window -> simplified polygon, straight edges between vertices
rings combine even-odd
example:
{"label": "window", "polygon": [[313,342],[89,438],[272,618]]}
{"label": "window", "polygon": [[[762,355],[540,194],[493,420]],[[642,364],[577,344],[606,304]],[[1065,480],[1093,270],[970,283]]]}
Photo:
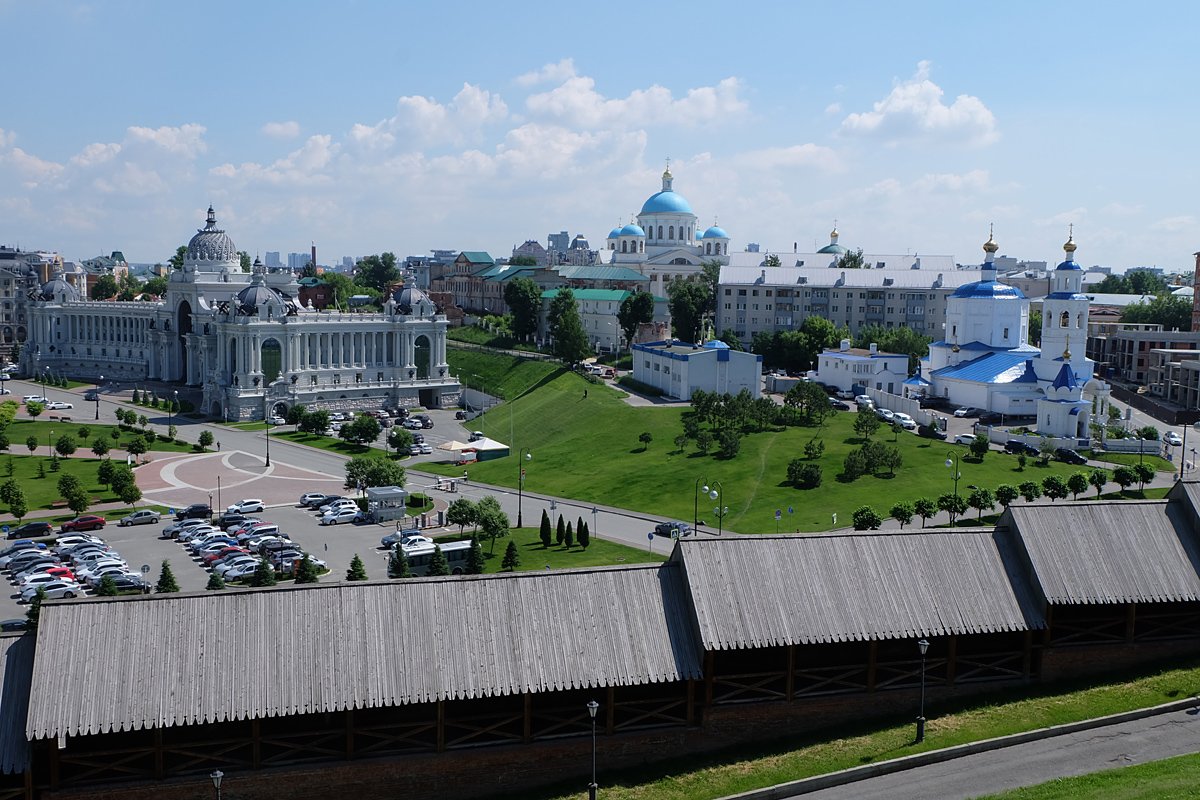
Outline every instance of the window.
{"label": "window", "polygon": [[668,238],[673,240],[675,238],[674,227],[673,225],[668,227]]}
{"label": "window", "polygon": [[1060,317],[1060,327],[1065,328],[1070,327],[1070,317],[1069,312],[1063,311]]}
{"label": "window", "polygon": [[1005,327],[1003,330],[1003,338],[1007,340],[1009,337],[1009,328]]}
{"label": "window", "polygon": [[657,228],[657,238],[662,240],[663,236],[663,227],[664,226],[660,225]]}
{"label": "window", "polygon": [[[773,295],[773,290],[768,289],[766,290],[765,291],[765,296],[768,297],[772,297]],[[784,296],[783,292],[781,290],[781,296]]]}
{"label": "window", "polygon": [[724,291],[725,296],[730,296],[731,294],[731,289],[727,288]]}
{"label": "window", "polygon": [[956,337],[957,335],[957,327],[956,325],[952,325],[952,330],[951,328],[952,336],[952,337]]}
{"label": "window", "polygon": [[746,296],[746,290],[744,289],[739,289],[738,292],[738,296],[742,296],[742,297]]}

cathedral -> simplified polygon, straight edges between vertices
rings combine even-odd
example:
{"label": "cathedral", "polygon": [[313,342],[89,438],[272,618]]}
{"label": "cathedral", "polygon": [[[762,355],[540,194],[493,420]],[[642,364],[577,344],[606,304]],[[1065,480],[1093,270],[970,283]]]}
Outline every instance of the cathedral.
{"label": "cathedral", "polygon": [[455,406],[461,391],[446,362],[446,319],[420,290],[405,287],[388,296],[380,313],[318,311],[299,302],[295,274],[284,268],[265,269],[256,259],[251,274],[242,273],[238,248],[218,224],[210,206],[205,224],[190,240],[182,267],[172,273],[161,301],[81,301],[78,291],[59,274],[31,293],[29,335],[21,355],[21,368],[31,376],[49,372],[87,380],[176,382],[202,390],[202,411],[218,419],[237,420],[284,416],[293,405],[334,410]]}
{"label": "cathedral", "polygon": [[991,235],[984,245],[985,258],[979,281],[962,285],[948,298],[943,340],[931,343],[928,357],[921,362],[925,378],[916,379],[926,393],[949,399],[952,403],[1017,416],[1036,416],[1036,431],[1043,435],[1071,438],[1088,438],[1092,413],[1105,420],[1109,399],[1109,386],[1093,376],[1095,364],[1085,354],[1089,298],[1080,292],[1083,272],[1073,259],[1076,248],[1072,234],[1063,246],[1065,258],[1053,273],[1053,291],[1044,299],[1040,349],[1029,344],[1029,301],[1019,288],[998,282],[994,261],[998,246]]}

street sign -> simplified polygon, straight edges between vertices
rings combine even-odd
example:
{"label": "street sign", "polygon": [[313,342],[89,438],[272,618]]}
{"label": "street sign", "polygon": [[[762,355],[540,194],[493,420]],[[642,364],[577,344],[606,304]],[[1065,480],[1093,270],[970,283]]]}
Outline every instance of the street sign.
{"label": "street sign", "polygon": [[142,574],[148,574],[150,571],[150,565],[146,564],[143,564],[140,569]]}
{"label": "street sign", "polygon": [[0,526],[0,531],[1,531],[6,534],[9,532],[10,528],[8,525],[2,525],[4,526]]}
{"label": "street sign", "polygon": [[778,521],[782,518],[782,514],[781,510],[776,510],[775,513],[775,520]]}

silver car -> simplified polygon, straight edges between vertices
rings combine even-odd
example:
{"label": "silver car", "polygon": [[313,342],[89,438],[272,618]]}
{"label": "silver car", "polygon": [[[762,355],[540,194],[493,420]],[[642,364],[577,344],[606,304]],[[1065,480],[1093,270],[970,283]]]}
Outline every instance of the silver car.
{"label": "silver car", "polygon": [[146,524],[156,524],[161,520],[161,516],[158,512],[147,509],[143,509],[134,512],[122,518],[118,521],[118,525],[123,527],[128,526]]}

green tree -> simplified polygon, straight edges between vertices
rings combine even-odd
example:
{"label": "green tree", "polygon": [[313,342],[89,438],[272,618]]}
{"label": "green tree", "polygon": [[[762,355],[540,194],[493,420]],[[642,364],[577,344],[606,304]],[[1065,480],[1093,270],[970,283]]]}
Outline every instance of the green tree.
{"label": "green tree", "polygon": [[317,566],[306,552],[296,566],[294,580],[294,584],[302,584],[315,583],[319,582],[319,572]]}
{"label": "green tree", "polygon": [[1042,493],[1040,485],[1034,481],[1021,482],[1017,488],[1022,498],[1027,502],[1032,502],[1040,497]]}
{"label": "green tree", "polygon": [[990,449],[990,442],[987,434],[977,436],[968,447],[973,458],[982,461]]}
{"label": "green tree", "polygon": [[642,452],[646,451],[653,438],[651,433],[647,431],[640,433],[638,439],[642,446]]}
{"label": "green tree", "polygon": [[958,517],[965,513],[968,507],[967,500],[961,496],[956,494],[944,494],[938,497],[937,504],[939,509],[946,512],[950,515],[950,524],[953,528]]}
{"label": "green tree", "polygon": [[564,364],[573,365],[582,361],[591,351],[578,309],[577,303],[573,293],[569,288],[558,289],[556,295],[551,302],[548,317],[553,344],[552,351],[555,357],[561,360]]}
{"label": "green tree", "polygon": [[590,529],[587,522],[582,522],[577,531],[577,539],[578,543],[582,549],[586,550],[590,543]]}
{"label": "green tree", "polygon": [[717,433],[718,447],[718,453],[721,458],[726,460],[735,458],[740,450],[741,436],[740,432],[732,427],[728,427]]}
{"label": "green tree", "polygon": [[476,525],[478,520],[476,505],[468,499],[464,497],[455,500],[448,505],[446,516],[446,521],[450,524],[460,526],[460,537],[466,525],[469,524]]}
{"label": "green tree", "polygon": [[889,512],[891,517],[900,523],[901,529],[911,522],[914,516],[914,509],[911,504],[904,502],[894,504]]}
{"label": "green tree", "polygon": [[136,436],[127,443],[125,448],[130,455],[134,456],[135,460],[147,452],[147,445],[144,439]]}
{"label": "green tree", "polygon": [[702,325],[706,311],[712,298],[709,287],[703,282],[677,277],[670,281],[667,288],[668,306],[671,316],[673,333],[679,339],[700,345],[703,336]]}
{"label": "green tree", "polygon": [[177,426],[173,424],[168,426],[167,439],[168,441],[173,442],[177,439]]}
{"label": "green tree", "polygon": [[26,412],[31,418],[35,418],[41,415],[45,408],[43,403],[35,401],[26,402]]}
{"label": "green tree", "polygon": [[481,546],[479,541],[478,536],[472,535],[471,542],[467,562],[464,573],[474,575],[483,574],[485,570],[485,561]]}
{"label": "green tree", "polygon": [[1097,499],[1101,496],[1103,488],[1109,481],[1109,474],[1106,470],[1100,469],[1094,469],[1088,476],[1088,481],[1095,490]]}
{"label": "green tree", "polygon": [[506,548],[501,565],[502,569],[512,572],[520,565],[520,557],[518,549],[515,542],[510,540]]}
{"label": "green tree", "polygon": [[345,464],[346,477],[344,484],[347,488],[353,489],[361,485],[365,488],[384,486],[404,487],[406,476],[404,468],[395,462],[380,458],[360,456],[353,458]]}
{"label": "green tree", "polygon": [[36,632],[40,621],[40,610],[42,605],[46,598],[46,594],[45,589],[39,586],[30,602],[26,613],[26,617],[28,621],[28,630]]}
{"label": "green tree", "polygon": [[922,523],[921,528],[925,527],[927,519],[932,516],[937,512],[937,504],[932,498],[922,497],[916,500],[913,505],[914,513],[921,517]]}
{"label": "green tree", "polygon": [[223,577],[215,572],[211,572],[205,588],[208,591],[217,591],[225,589],[226,585]]}
{"label": "green tree", "polygon": [[414,442],[411,432],[406,429],[396,426],[391,429],[388,434],[387,441],[388,446],[401,455],[408,453],[408,452]]}
{"label": "green tree", "polygon": [[489,552],[494,552],[495,540],[502,536],[507,536],[509,531],[509,519],[494,496],[489,495],[480,499],[476,504],[479,526],[483,532],[491,541]]}
{"label": "green tree", "polygon": [[239,260],[241,271],[244,273],[250,273],[253,266],[252,261],[247,251],[238,251]]}
{"label": "green tree", "polygon": [[865,268],[865,261],[862,249],[861,248],[854,251],[847,251],[839,257],[834,268],[837,269],[861,269]]}
{"label": "green tree", "polygon": [[440,545],[435,544],[426,572],[427,576],[446,576],[450,574],[448,563]]}
{"label": "green tree", "polygon": [[116,466],[111,459],[102,459],[98,465],[97,470],[97,474],[99,482],[109,488],[113,481]]}
{"label": "green tree", "polygon": [[1067,486],[1072,495],[1072,500],[1077,500],[1079,494],[1087,490],[1089,483],[1089,478],[1088,473],[1081,471],[1074,473],[1067,478]]}
{"label": "green tree", "polygon": [[869,440],[879,428],[880,424],[879,418],[875,414],[868,410],[863,410],[857,414],[854,424],[854,430],[860,439],[864,441]]}
{"label": "green tree", "polygon": [[824,452],[824,445],[823,440],[817,439],[812,439],[804,445],[804,455],[806,459],[815,461],[821,458]]}
{"label": "green tree", "polygon": [[1121,323],[1159,324],[1167,331],[1176,330],[1189,332],[1191,325],[1192,300],[1188,298],[1162,293],[1148,303],[1142,303],[1126,306],[1121,318]]}
{"label": "green tree", "polygon": [[198,435],[198,443],[202,449],[207,449],[213,445],[214,441],[214,437],[211,431],[205,430]]}
{"label": "green tree", "polygon": [[639,290],[627,296],[622,302],[617,315],[617,321],[624,334],[626,342],[634,343],[639,325],[649,323],[653,320],[655,300],[649,292]]}
{"label": "green tree", "polygon": [[20,522],[28,511],[28,504],[23,489],[18,485],[7,500],[10,513]]}
{"label": "green tree", "polygon": [[970,507],[976,509],[978,513],[978,521],[982,524],[982,516],[984,511],[994,509],[995,501],[993,494],[989,489],[983,488],[977,488],[971,492],[966,501]]}
{"label": "green tree", "polygon": [[96,591],[97,596],[110,597],[119,595],[118,589],[114,579],[109,575],[104,575],[99,584]]}
{"label": "green tree", "polygon": [[55,444],[55,449],[58,454],[63,457],[68,457],[78,449],[75,439],[69,435],[64,434],[58,438]]}
{"label": "green tree", "polygon": [[681,454],[685,452],[689,439],[687,435],[681,433],[674,438],[674,443],[676,447],[676,452]]}
{"label": "green tree", "polygon": [[1135,472],[1131,467],[1125,466],[1120,466],[1113,470],[1112,478],[1120,487],[1121,492],[1123,495],[1130,486],[1137,481],[1137,476]]}
{"label": "green tree", "polygon": [[845,480],[852,481],[860,477],[869,471],[867,461],[862,449],[852,451],[846,455],[843,461],[843,476]]}
{"label": "green tree", "polygon": [[106,300],[115,297],[118,292],[118,286],[116,278],[110,274],[102,274],[96,280],[89,293],[92,300]]}
{"label": "green tree", "polygon": [[539,537],[544,549],[548,549],[551,545],[553,541],[553,532],[551,522],[547,511],[543,508],[539,530]]}
{"label": "green tree", "polygon": [[864,505],[855,510],[852,515],[854,530],[874,530],[879,528],[882,523],[882,517],[869,506]]}
{"label": "green tree", "polygon": [[784,396],[784,404],[798,409],[806,425],[820,425],[832,411],[828,396],[822,388],[814,382],[802,381],[788,391]]}
{"label": "green tree", "polygon": [[522,340],[527,340],[537,332],[539,317],[541,309],[541,289],[531,278],[520,276],[508,281],[504,288],[504,298],[512,316],[513,335]]}
{"label": "green tree", "polygon": [[10,504],[13,497],[17,491],[21,491],[20,484],[15,480],[9,480],[0,485],[0,501],[7,505]]}
{"label": "green tree", "polygon": [[278,579],[274,568],[269,561],[262,559],[256,566],[250,581],[251,586],[256,587],[267,587],[276,585]]}
{"label": "green tree", "polygon": [[165,277],[155,276],[148,279],[143,285],[143,292],[149,294],[159,297],[163,296],[166,292],[168,283]]}
{"label": "green tree", "polygon": [[354,281],[361,286],[371,288],[381,292],[385,291],[400,278],[396,256],[390,252],[385,252],[379,255],[369,255],[358,261],[355,268]]}
{"label": "green tree", "polygon": [[568,550],[574,545],[574,531],[571,522],[568,522],[565,533],[565,545]]}
{"label": "green tree", "polygon": [[396,545],[389,554],[388,567],[388,577],[397,579],[413,577],[411,571],[407,557],[400,546]]}
{"label": "green tree", "polygon": [[781,266],[781,258],[776,254],[768,254],[763,261],[763,266],[770,267],[777,267]]}
{"label": "green tree", "polygon": [[732,351],[743,352],[744,348],[740,339],[732,328],[725,328],[717,337],[717,339],[727,345]]}
{"label": "green tree", "polygon": [[155,588],[156,593],[172,593],[179,592],[180,588],[171,568],[169,560],[162,560],[160,574]]}
{"label": "green tree", "polygon": [[1051,475],[1046,477],[1042,481],[1042,494],[1052,501],[1065,498],[1069,492],[1068,484],[1060,477],[1056,475]]}
{"label": "green tree", "polygon": [[706,454],[711,449],[713,442],[713,437],[710,431],[702,430],[695,437],[697,448],[701,454]]}
{"label": "green tree", "polygon": [[37,436],[30,436],[24,441],[31,454],[37,449],[39,443]]}
{"label": "green tree", "polygon": [[142,498],[142,493],[139,487],[134,482],[128,482],[115,489],[118,496],[124,505],[132,505]]}
{"label": "green tree", "polygon": [[382,430],[379,420],[372,415],[360,413],[350,422],[343,425],[339,432],[339,438],[349,443],[359,445],[376,441]]}
{"label": "green tree", "polygon": [[301,432],[321,435],[330,427],[330,415],[328,411],[324,409],[319,409],[302,413],[298,427]]}
{"label": "green tree", "polygon": [[368,579],[364,563],[359,555],[355,553],[346,574],[346,581],[364,581]]}
{"label": "green tree", "polygon": [[1020,496],[1018,488],[1008,484],[1000,484],[995,491],[995,499],[1002,507],[1006,508]]}
{"label": "green tree", "polygon": [[562,515],[560,514],[557,521],[555,541],[557,545],[562,546],[565,540],[566,523]]}
{"label": "green tree", "polygon": [[1155,474],[1154,468],[1150,464],[1141,463],[1133,467],[1140,490],[1144,490],[1145,483],[1152,481]]}
{"label": "green tree", "polygon": [[81,425],[77,431],[77,437],[85,442],[89,439],[91,432],[90,426],[85,425]]}
{"label": "green tree", "polygon": [[509,263],[512,266],[537,266],[537,259],[531,255],[520,255],[510,258]]}
{"label": "green tree", "polygon": [[174,270],[182,270],[188,249],[186,245],[180,245],[177,249],[174,255],[168,259],[168,263]]}

